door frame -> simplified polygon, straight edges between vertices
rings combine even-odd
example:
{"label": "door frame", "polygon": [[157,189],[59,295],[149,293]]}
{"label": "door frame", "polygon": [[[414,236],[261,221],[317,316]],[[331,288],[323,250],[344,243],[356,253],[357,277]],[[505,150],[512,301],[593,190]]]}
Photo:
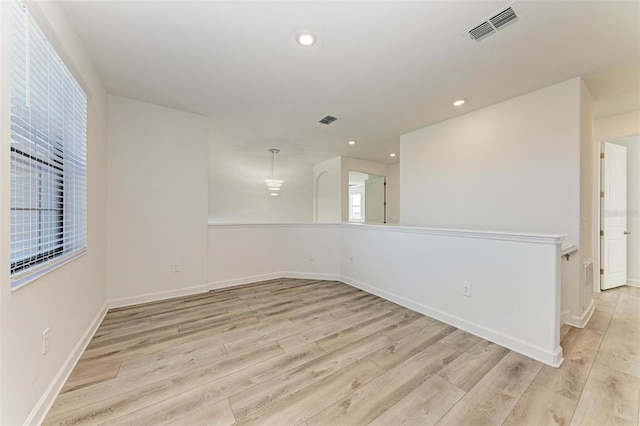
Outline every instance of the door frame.
{"label": "door frame", "polygon": [[602,228],[602,200],[600,196],[602,189],[603,160],[600,155],[603,151],[603,142],[614,142],[634,136],[638,136],[635,134],[626,135],[604,138],[595,141],[593,151],[593,171],[593,182],[594,194],[593,192],[592,214],[595,219],[592,223],[593,227],[592,237],[592,247],[594,248],[593,259],[596,276],[593,283],[593,290],[595,294],[601,292],[602,275],[600,272],[601,267],[602,245],[602,239],[599,234]]}

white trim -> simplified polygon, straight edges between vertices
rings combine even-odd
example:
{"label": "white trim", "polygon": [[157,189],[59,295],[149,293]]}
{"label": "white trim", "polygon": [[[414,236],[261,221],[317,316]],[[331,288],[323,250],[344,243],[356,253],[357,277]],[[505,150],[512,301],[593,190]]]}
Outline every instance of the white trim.
{"label": "white trim", "polygon": [[455,316],[413,301],[393,293],[373,287],[348,277],[342,276],[342,282],[393,302],[412,310],[446,323],[455,327],[491,341],[497,344],[554,367],[558,367],[563,363],[562,347],[558,346],[554,352],[550,352],[534,345],[529,344],[519,339],[485,327],[479,326],[476,324]]}
{"label": "white trim", "polygon": [[627,281],[627,285],[635,287],[640,287],[640,279],[634,279],[628,278]]}
{"label": "white trim", "polygon": [[238,278],[211,282],[208,283],[208,290],[211,290],[237,286],[247,284],[263,281],[275,279],[284,278],[283,273],[279,272],[274,273],[270,273],[257,275]]}
{"label": "white trim", "polygon": [[591,318],[595,310],[595,305],[593,299],[592,299],[589,305],[582,315],[578,316],[572,315],[570,311],[566,311],[561,314],[561,322],[579,328],[584,328],[587,324]]}
{"label": "white trim", "polygon": [[208,285],[200,285],[181,289],[165,291],[153,293],[148,293],[143,295],[116,299],[112,299],[108,300],[108,305],[109,309],[129,306],[163,300],[207,292],[209,289]]}
{"label": "white trim", "polygon": [[463,238],[472,238],[521,242],[555,245],[562,242],[566,238],[564,234],[533,233],[519,232],[511,232],[480,230],[452,229],[403,226],[391,224],[372,224],[350,223],[345,222],[332,224],[310,223],[286,224],[271,223],[261,224],[215,224],[211,223],[208,225],[209,229],[224,228],[234,229],[243,228],[275,228],[298,227],[316,227],[349,228],[387,232],[422,234]]}
{"label": "white trim", "polygon": [[283,273],[282,277],[298,279],[322,280],[331,281],[339,281],[343,278],[339,274],[321,273],[292,272],[288,271]]}
{"label": "white trim", "polygon": [[11,278],[11,292],[16,291],[46,275],[75,260],[85,255],[88,251],[86,247],[84,248],[54,259],[41,265],[39,265],[24,272],[17,274]]}
{"label": "white trim", "polygon": [[107,312],[107,302],[105,302],[95,318],[81,337],[47,388],[26,419],[24,424],[42,424],[46,416],[77,363],[103,320]]}

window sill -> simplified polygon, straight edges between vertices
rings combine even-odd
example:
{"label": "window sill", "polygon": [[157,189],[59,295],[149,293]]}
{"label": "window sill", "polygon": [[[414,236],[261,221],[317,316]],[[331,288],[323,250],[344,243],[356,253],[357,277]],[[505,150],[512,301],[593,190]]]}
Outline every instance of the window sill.
{"label": "window sill", "polygon": [[70,254],[37,270],[25,273],[25,275],[11,280],[11,292],[18,290],[35,281],[66,264],[88,253],[86,248]]}

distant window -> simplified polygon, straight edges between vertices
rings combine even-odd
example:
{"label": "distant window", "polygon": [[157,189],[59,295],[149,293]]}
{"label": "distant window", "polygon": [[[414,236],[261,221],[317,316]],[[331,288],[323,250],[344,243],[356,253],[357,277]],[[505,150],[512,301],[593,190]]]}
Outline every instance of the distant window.
{"label": "distant window", "polygon": [[86,151],[87,99],[86,95],[22,3],[14,2],[12,10],[11,85],[11,137],[10,154],[11,194],[10,201],[11,223],[11,251],[10,258],[11,286],[14,287],[86,250]]}
{"label": "distant window", "polygon": [[362,200],[361,194],[352,194],[351,197],[351,220],[354,221],[362,221],[362,211],[361,198]]}

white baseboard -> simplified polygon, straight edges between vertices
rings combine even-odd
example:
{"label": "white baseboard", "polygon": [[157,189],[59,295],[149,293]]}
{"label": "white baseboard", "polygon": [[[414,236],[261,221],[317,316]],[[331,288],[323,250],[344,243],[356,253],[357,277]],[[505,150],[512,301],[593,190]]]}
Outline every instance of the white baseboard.
{"label": "white baseboard", "polygon": [[347,284],[396,303],[407,308],[423,314],[488,340],[529,357],[554,367],[559,367],[563,361],[563,356],[562,347],[558,346],[554,351],[549,351],[516,338],[488,328],[480,326],[476,324],[455,316],[413,301],[393,293],[373,287],[345,276],[341,276],[341,281]]}
{"label": "white baseboard", "polygon": [[640,287],[640,279],[636,279],[628,278],[627,281],[627,285],[635,287]]}
{"label": "white baseboard", "polygon": [[262,281],[284,278],[320,280],[331,280],[333,281],[340,280],[341,276],[337,274],[317,273],[297,272],[285,271],[287,272],[282,272],[263,274],[251,276],[228,280],[215,281],[208,284],[209,290],[219,289],[254,283]]}
{"label": "white baseboard", "polygon": [[299,279],[322,280],[333,281],[337,281],[341,280],[341,276],[338,274],[318,273],[292,272],[288,271],[283,273],[283,277],[290,278]]}
{"label": "white baseboard", "polygon": [[208,283],[208,289],[211,290],[224,288],[231,287],[263,281],[281,278],[285,276],[280,272],[274,273],[262,274],[233,279],[216,281]]}
{"label": "white baseboard", "polygon": [[108,307],[109,309],[122,307],[152,302],[178,297],[185,296],[206,292],[210,289],[208,285],[200,285],[176,290],[172,290],[146,294],[138,296],[128,297],[108,300]]}
{"label": "white baseboard", "polygon": [[99,312],[75,346],[52,381],[47,388],[27,418],[24,424],[42,424],[47,414],[51,408],[63,386],[69,377],[75,366],[107,313],[108,306],[106,301]]}
{"label": "white baseboard", "polygon": [[570,311],[566,311],[561,314],[561,322],[579,328],[584,328],[587,324],[591,318],[593,314],[595,309],[595,305],[593,300],[591,300],[590,304],[581,316],[572,315]]}

